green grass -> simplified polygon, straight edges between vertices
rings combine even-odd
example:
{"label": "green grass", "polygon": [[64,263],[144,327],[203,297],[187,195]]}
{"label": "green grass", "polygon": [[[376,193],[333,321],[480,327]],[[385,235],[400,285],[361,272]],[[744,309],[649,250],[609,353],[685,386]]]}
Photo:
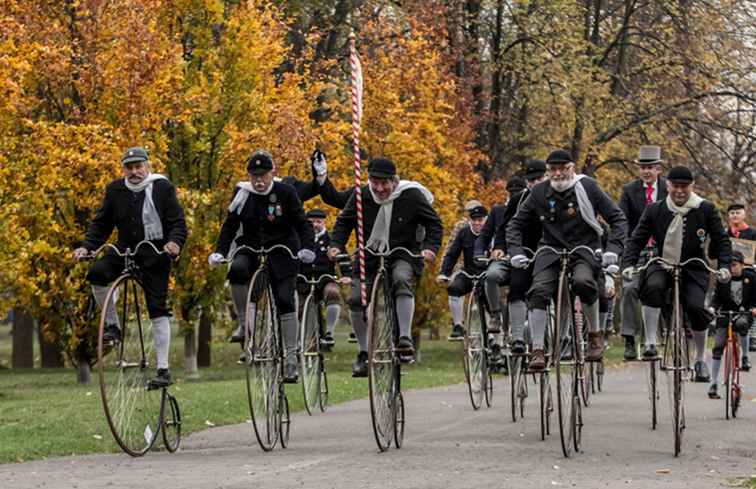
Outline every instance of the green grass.
{"label": "green grass", "polygon": [[756,475],[751,475],[753,476],[740,478],[729,480],[727,486],[730,487],[748,489],[756,489]]}
{"label": "green grass", "polygon": [[[120,450],[113,440],[103,413],[96,372],[91,385],[77,385],[74,370],[37,370],[27,371],[0,370],[0,463],[17,462],[55,456],[104,452],[116,452]],[[239,346],[220,343],[214,344],[213,355],[214,367],[200,370],[200,381],[187,381],[179,368],[172,369],[177,384],[170,389],[180,402],[184,433],[194,432],[211,426],[245,422],[249,417],[243,368],[236,364]],[[403,389],[414,389],[464,382],[461,357],[461,343],[424,340],[422,346],[422,362],[404,368],[407,373],[403,378]],[[367,379],[352,379],[351,367],[355,354],[355,345],[347,344],[345,336],[338,336],[337,348],[326,357],[331,404],[368,396]],[[292,411],[303,410],[301,385],[286,387]],[[181,351],[180,340],[174,339],[173,351],[178,355]],[[183,365],[181,357],[173,356],[172,366]]]}
{"label": "green grass", "polygon": [[[0,463],[17,462],[55,456],[120,451],[110,433],[102,408],[96,371],[91,385],[77,385],[73,369],[37,370],[24,371],[0,370]],[[181,339],[174,336],[172,365],[176,384],[170,389],[180,402],[184,434],[226,424],[241,423],[249,419],[244,369],[236,363],[239,347],[219,341],[213,345],[213,367],[200,370],[201,380],[188,381],[179,367],[183,365]],[[444,340],[432,341],[425,339],[422,344],[422,362],[404,368],[403,389],[418,389],[464,382],[461,352],[462,342],[450,343]],[[331,404],[368,397],[367,380],[351,378],[351,367],[355,354],[355,345],[347,344],[345,335],[337,335],[337,348],[326,357]],[[287,393],[292,411],[301,411],[303,407],[301,386],[287,386]],[[622,357],[621,340],[615,337],[606,355],[607,364],[618,364]]]}

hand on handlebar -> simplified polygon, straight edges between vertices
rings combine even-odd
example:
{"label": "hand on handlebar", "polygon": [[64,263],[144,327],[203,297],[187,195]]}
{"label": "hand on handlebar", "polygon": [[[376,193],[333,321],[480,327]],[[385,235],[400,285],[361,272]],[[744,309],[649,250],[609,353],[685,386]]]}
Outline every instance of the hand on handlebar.
{"label": "hand on handlebar", "polygon": [[629,280],[627,281],[633,280],[636,273],[636,271],[634,267],[626,267],[622,272],[622,276],[624,280]]}
{"label": "hand on handlebar", "polygon": [[496,261],[500,261],[504,259],[505,255],[504,251],[499,249],[495,249],[491,252],[490,259]]}
{"label": "hand on handlebar", "polygon": [[329,247],[327,253],[328,258],[332,261],[336,261],[338,255],[342,253],[341,252],[338,248],[333,247]]}
{"label": "hand on handlebar", "polygon": [[604,269],[605,273],[607,273],[613,275],[619,272],[619,266],[615,264],[607,265]]}
{"label": "hand on handlebar", "polygon": [[731,275],[730,271],[726,268],[721,268],[717,270],[716,274],[716,278],[719,283],[727,283],[731,280]]}
{"label": "hand on handlebar", "polygon": [[521,269],[527,268],[531,260],[524,255],[516,255],[511,258],[511,263],[512,267],[516,268]]}
{"label": "hand on handlebar", "polygon": [[74,258],[76,261],[80,261],[89,257],[90,253],[87,249],[83,247],[80,247],[74,250]]}
{"label": "hand on handlebar", "polygon": [[426,262],[431,263],[435,260],[436,256],[436,254],[432,251],[428,249],[426,249],[421,251],[421,254]]}
{"label": "hand on handlebar", "polygon": [[311,250],[304,248],[298,251],[297,256],[300,261],[305,264],[310,264],[314,262],[316,257],[315,253]]}
{"label": "hand on handlebar", "polygon": [[212,267],[213,268],[218,266],[223,263],[225,259],[223,255],[219,253],[212,253],[208,258],[208,262],[211,268]]}
{"label": "hand on handlebar", "polygon": [[610,266],[618,264],[617,263],[619,258],[617,254],[612,252],[605,252],[602,256],[602,266],[606,268],[606,267]]}
{"label": "hand on handlebar", "polygon": [[436,283],[442,283],[447,282],[450,280],[448,276],[441,274],[436,277]]}
{"label": "hand on handlebar", "polygon": [[349,285],[352,283],[352,279],[351,277],[343,276],[342,277],[338,279],[338,283],[344,285]]}
{"label": "hand on handlebar", "polygon": [[179,245],[172,241],[170,241],[165,244],[163,249],[172,257],[177,257],[180,253],[181,250]]}

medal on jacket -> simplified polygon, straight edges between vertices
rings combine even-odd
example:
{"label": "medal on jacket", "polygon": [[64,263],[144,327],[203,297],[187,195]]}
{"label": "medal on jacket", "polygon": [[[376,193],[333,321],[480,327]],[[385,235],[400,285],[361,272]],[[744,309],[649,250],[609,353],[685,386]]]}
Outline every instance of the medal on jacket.
{"label": "medal on jacket", "polygon": [[272,222],[275,218],[277,207],[281,207],[276,205],[277,200],[277,196],[274,192],[269,195],[269,201],[267,219]]}
{"label": "medal on jacket", "polygon": [[572,202],[571,201],[568,205],[567,214],[571,217],[575,216],[576,212],[576,211]]}

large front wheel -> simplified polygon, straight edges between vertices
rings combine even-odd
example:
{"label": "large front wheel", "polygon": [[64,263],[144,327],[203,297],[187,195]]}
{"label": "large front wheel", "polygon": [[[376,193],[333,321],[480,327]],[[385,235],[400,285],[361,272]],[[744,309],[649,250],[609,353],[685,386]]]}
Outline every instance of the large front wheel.
{"label": "large front wheel", "polygon": [[395,313],[389,287],[383,274],[378,274],[375,280],[368,309],[369,348],[368,355],[368,371],[371,414],[373,429],[377,445],[380,451],[386,451],[391,445],[395,436],[397,391],[396,381],[398,364],[394,347]]}
{"label": "large front wheel", "polygon": [[556,307],[555,330],[554,340],[552,344],[552,360],[555,373],[557,397],[557,416],[563,453],[565,457],[570,457],[575,449],[575,443],[580,438],[576,436],[579,418],[575,410],[579,407],[578,384],[578,372],[575,361],[578,355],[577,346],[579,339],[575,342],[574,331],[574,320],[572,306],[567,285],[566,271],[562,271],[560,275]]}
{"label": "large front wheel", "polygon": [[[144,291],[139,281],[130,275],[125,275],[118,278],[109,289],[102,308],[99,328],[97,349],[101,397],[107,421],[116,443],[130,456],[140,456],[150,450],[159,435],[162,391],[149,388],[150,380],[155,371],[154,343],[147,310]],[[106,342],[104,338],[106,328],[112,332],[118,328],[120,338],[113,342]]]}
{"label": "large front wheel", "polygon": [[245,342],[246,374],[248,401],[254,431],[259,444],[264,451],[272,450],[278,441],[281,412],[279,408],[281,371],[281,359],[272,293],[267,273],[263,270],[258,270],[253,277],[248,292]]}
{"label": "large front wheel", "polygon": [[474,295],[469,298],[467,309],[464,340],[464,359],[463,359],[465,375],[472,407],[475,411],[480,408],[489,382],[488,377],[487,358],[484,339],[482,313],[479,304]]}
{"label": "large front wheel", "polygon": [[320,328],[318,314],[318,305],[314,294],[309,294],[305,300],[300,325],[300,341],[302,382],[304,403],[307,413],[311,415],[320,404],[322,364],[322,358],[319,345],[320,339],[319,334]]}

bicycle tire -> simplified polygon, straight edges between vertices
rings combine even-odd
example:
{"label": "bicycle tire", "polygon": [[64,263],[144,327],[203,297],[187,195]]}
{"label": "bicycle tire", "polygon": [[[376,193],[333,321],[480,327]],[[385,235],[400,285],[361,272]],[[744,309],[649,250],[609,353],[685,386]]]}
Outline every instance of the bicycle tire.
{"label": "bicycle tire", "polygon": [[487,357],[485,353],[485,345],[482,316],[479,304],[474,294],[469,298],[466,316],[465,332],[463,339],[463,363],[468,391],[473,410],[477,410],[481,407],[487,386],[486,367]]}
{"label": "bicycle tire", "polygon": [[[140,283],[133,275],[125,274],[116,279],[109,289],[102,307],[98,335],[97,353],[101,398],[106,418],[114,439],[124,452],[134,457],[142,456],[153,447],[160,431],[161,390],[148,388],[153,371],[149,364],[153,357],[154,342],[152,338],[152,328],[147,328],[148,317],[144,290]],[[110,348],[103,341],[105,328],[109,318],[116,317],[122,339]]]}
{"label": "bicycle tire", "polygon": [[649,399],[651,406],[651,420],[652,430],[656,429],[658,421],[658,405],[659,401],[658,380],[658,367],[657,360],[653,360],[646,362],[648,365]]}
{"label": "bicycle tire", "polygon": [[308,415],[312,415],[315,410],[320,404],[322,366],[321,361],[319,328],[318,307],[314,294],[309,294],[305,300],[300,321],[300,368],[302,375],[301,382],[305,409]]}
{"label": "bicycle tire", "polygon": [[394,441],[396,449],[401,448],[403,443],[405,424],[405,407],[402,393],[397,391],[395,400],[396,408]]}
{"label": "bicycle tire", "polygon": [[321,365],[323,365],[323,369],[321,375],[319,402],[320,411],[324,413],[327,410],[329,397],[329,390],[326,370],[325,369],[325,363],[323,358],[321,358]]}
{"label": "bicycle tire", "polygon": [[[271,451],[278,442],[279,435],[280,413],[278,405],[279,399],[279,385],[281,381],[281,356],[274,302],[266,269],[258,269],[253,276],[248,290],[245,341],[247,396],[253,428],[258,443],[264,451]],[[255,314],[252,314],[251,304],[255,304]]]}
{"label": "bicycle tire", "polygon": [[728,338],[725,344],[723,353],[724,361],[724,380],[723,385],[725,393],[725,415],[726,419],[730,419],[730,409],[732,401],[732,387],[733,361],[732,356],[733,352],[732,345],[732,339]]}
{"label": "bicycle tire", "polygon": [[163,413],[162,434],[164,444],[168,452],[173,453],[177,451],[179,447],[181,439],[181,416],[178,402],[174,396],[173,396],[164,389],[163,392],[163,401],[162,405]]}
{"label": "bicycle tire", "polygon": [[394,347],[396,321],[392,298],[383,273],[379,273],[375,279],[368,311],[369,346],[368,351],[368,374],[372,425],[376,442],[380,451],[385,451],[391,446],[394,436],[396,412],[396,399],[395,384],[398,364]]}
{"label": "bicycle tire", "polygon": [[285,393],[284,385],[280,384],[279,388],[280,390],[278,406],[278,414],[277,418],[278,424],[278,432],[281,445],[282,448],[286,448],[289,446],[291,422],[288,399]]}
{"label": "bicycle tire", "polygon": [[678,290],[676,287],[672,321],[673,349],[673,362],[674,366],[673,375],[673,419],[674,441],[674,454],[676,458],[679,454],[682,447],[682,443],[683,431],[685,427],[684,410],[684,398],[683,369],[687,372],[687,362],[684,361],[684,354],[683,349],[687,349],[687,340],[682,325],[682,320],[679,302]]}
{"label": "bicycle tire", "polygon": [[553,410],[553,401],[548,370],[540,373],[539,382],[539,393],[540,415],[541,440],[545,440],[546,436],[550,435],[550,417]]}
{"label": "bicycle tire", "polygon": [[519,389],[520,375],[523,364],[523,356],[509,356],[510,366],[509,364],[510,384],[511,387],[510,392],[510,404],[512,421],[516,422],[520,416],[519,401]]}
{"label": "bicycle tire", "polygon": [[[557,417],[559,426],[561,446],[564,456],[568,458],[572,456],[574,448],[574,436],[572,412],[574,408],[573,398],[578,394],[574,391],[577,387],[576,381],[577,375],[575,361],[575,349],[576,341],[566,341],[573,328],[572,306],[567,287],[567,273],[563,269],[560,273],[556,308],[555,335],[553,343],[552,361],[555,368],[557,396]],[[572,360],[562,361],[563,348],[572,348]],[[566,329],[567,335],[562,334]]]}

